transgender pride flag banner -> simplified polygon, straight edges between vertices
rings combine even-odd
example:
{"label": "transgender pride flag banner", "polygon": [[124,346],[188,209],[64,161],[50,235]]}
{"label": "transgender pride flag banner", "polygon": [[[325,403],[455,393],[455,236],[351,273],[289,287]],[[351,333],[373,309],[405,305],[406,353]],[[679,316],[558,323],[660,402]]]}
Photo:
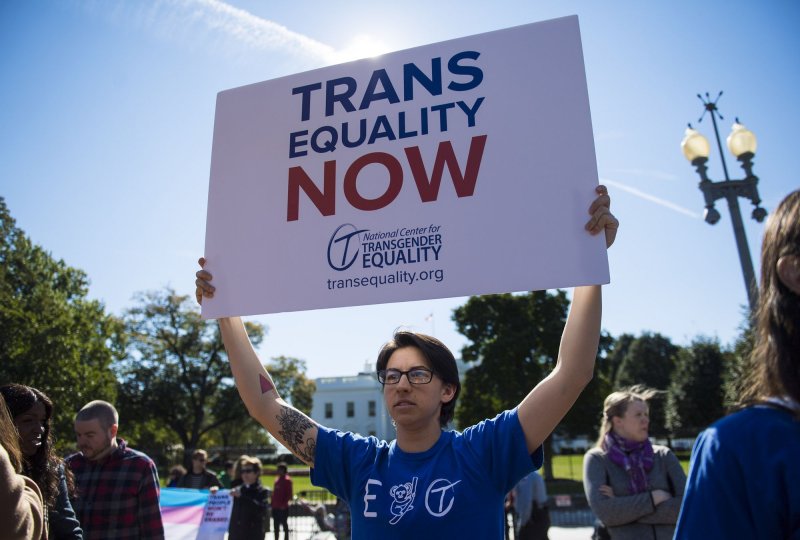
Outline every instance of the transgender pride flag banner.
{"label": "transgender pride flag banner", "polygon": [[220,490],[212,495],[206,490],[197,490],[177,488],[162,488],[160,495],[161,510],[166,540],[223,540],[227,532],[232,504],[229,490]]}

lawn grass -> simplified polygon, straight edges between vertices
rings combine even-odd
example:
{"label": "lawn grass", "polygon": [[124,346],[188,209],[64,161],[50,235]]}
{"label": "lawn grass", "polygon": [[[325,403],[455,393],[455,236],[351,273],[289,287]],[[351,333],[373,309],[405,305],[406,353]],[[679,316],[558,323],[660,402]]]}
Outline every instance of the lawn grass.
{"label": "lawn grass", "polygon": [[[554,480],[547,483],[547,489],[549,494],[570,494],[583,493],[583,453],[573,455],[553,455],[553,468]],[[292,475],[292,471],[290,471],[293,481],[293,489],[295,494],[308,490],[314,491],[323,489],[312,485],[308,475]],[[271,489],[274,484],[275,475],[262,475],[261,480],[263,485]],[[688,454],[678,456],[684,471],[688,473],[689,459]]]}
{"label": "lawn grass", "polygon": [[[293,486],[293,491],[294,495],[298,495],[300,492],[307,491],[311,491],[324,490],[324,489],[311,485],[310,475],[292,475],[291,470],[289,474],[292,480]],[[275,479],[278,475],[261,475],[261,482],[263,486],[272,490],[274,486]]]}
{"label": "lawn grass", "polygon": [[[583,454],[577,454],[575,455],[557,455],[553,456],[553,474],[555,479],[564,480],[568,480],[582,482],[583,476]],[[689,461],[688,456],[679,456],[679,460],[685,472],[688,473]]]}
{"label": "lawn grass", "polygon": [[[572,494],[583,493],[583,454],[573,455],[553,455],[553,468],[554,480],[547,482],[547,490],[549,494]],[[293,468],[289,473],[293,482],[293,491],[296,496],[305,491],[325,491],[324,489],[312,485],[309,474],[303,474],[303,470]],[[273,488],[276,475],[265,474],[260,477],[262,485],[270,490]],[[688,455],[679,455],[679,459],[684,471],[688,473],[689,461]],[[162,487],[165,482],[166,478],[161,478]],[[328,499],[335,499],[331,494]]]}
{"label": "lawn grass", "polygon": [[[296,496],[303,491],[323,490],[323,488],[316,487],[311,484],[310,477],[307,473],[303,475],[293,475],[291,470],[289,473],[293,482],[293,491]],[[272,491],[275,479],[277,475],[271,475],[267,474],[260,477],[261,484]],[[168,479],[165,475],[159,478],[161,487],[166,487],[166,483]]]}
{"label": "lawn grass", "polygon": [[576,454],[574,455],[556,455],[552,456],[553,470],[553,474],[556,479],[582,481],[583,475],[583,454]]}

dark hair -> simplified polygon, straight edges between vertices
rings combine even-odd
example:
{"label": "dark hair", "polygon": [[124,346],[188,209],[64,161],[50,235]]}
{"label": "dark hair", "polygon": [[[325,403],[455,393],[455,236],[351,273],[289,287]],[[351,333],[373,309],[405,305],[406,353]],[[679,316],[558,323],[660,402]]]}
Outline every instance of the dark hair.
{"label": "dark hair", "polygon": [[439,340],[434,337],[419,333],[407,331],[396,331],[392,339],[383,346],[379,354],[376,365],[376,371],[385,370],[391,356],[396,350],[407,347],[413,347],[419,350],[423,356],[429,363],[432,370],[442,381],[455,387],[453,398],[447,403],[442,404],[439,421],[442,428],[446,427],[453,419],[457,399],[461,388],[456,361],[450,350]]}
{"label": "dark hair", "polygon": [[19,446],[19,436],[9,412],[5,405],[5,401],[2,394],[0,394],[0,444],[7,452],[13,468],[16,473],[20,473],[22,469],[22,455]]}
{"label": "dark hair", "polygon": [[94,400],[83,406],[76,416],[75,421],[84,421],[97,420],[103,429],[109,429],[111,426],[119,423],[119,416],[117,411],[111,403],[101,400]]}
{"label": "dark hair", "polygon": [[[51,432],[51,421],[53,410],[53,404],[49,397],[37,389],[19,384],[8,384],[0,387],[0,393],[4,397],[7,410],[14,419],[30,410],[37,403],[43,403],[45,414],[44,431],[42,435],[42,443],[33,456],[22,455],[24,474],[32,478],[41,490],[45,504],[50,508],[54,504],[58,495],[59,469],[62,465],[62,461],[55,453],[53,438]],[[68,483],[72,477],[68,476]]]}
{"label": "dark hair", "polygon": [[761,282],[758,307],[755,316],[756,339],[742,395],[742,404],[746,405],[761,401],[765,398],[787,396],[800,403],[800,296],[781,281],[777,271],[777,265],[780,258],[789,256],[800,257],[800,190],[791,193],[781,202],[767,223],[762,244],[761,265]]}

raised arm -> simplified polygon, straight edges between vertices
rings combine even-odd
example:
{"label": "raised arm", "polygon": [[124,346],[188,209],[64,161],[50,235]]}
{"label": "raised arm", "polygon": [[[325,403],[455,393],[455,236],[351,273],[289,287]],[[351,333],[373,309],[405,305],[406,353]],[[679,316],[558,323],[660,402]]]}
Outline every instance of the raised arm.
{"label": "raised arm", "polygon": [[[218,319],[222,336],[238,391],[250,415],[270,432],[273,436],[299,459],[308,465],[313,467],[318,428],[316,422],[281,399],[269,374],[261,363],[251,343],[242,320],[237,317]],[[206,270],[199,270],[197,274],[196,287],[196,297],[200,303],[203,297],[213,297],[214,287],[209,283],[213,277]],[[201,257],[199,265],[204,266],[205,260]]]}
{"label": "raised arm", "polygon": [[[593,375],[595,359],[599,343],[601,316],[601,286],[575,287],[572,303],[562,336],[556,365],[552,372],[525,397],[518,407],[518,413],[529,451],[533,452],[555,428],[572,406]],[[610,198],[605,187],[601,185],[597,189],[598,196],[589,208],[591,218],[584,228],[594,236],[604,231],[607,248],[613,243],[619,223],[610,212]]]}

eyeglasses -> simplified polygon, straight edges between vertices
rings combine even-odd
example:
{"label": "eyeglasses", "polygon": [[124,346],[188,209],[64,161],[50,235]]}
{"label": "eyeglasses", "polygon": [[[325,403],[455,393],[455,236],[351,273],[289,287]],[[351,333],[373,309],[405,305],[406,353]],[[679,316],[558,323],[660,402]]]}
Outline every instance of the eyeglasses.
{"label": "eyeglasses", "polygon": [[196,461],[202,462],[206,462],[206,458],[200,457],[194,457],[193,460]]}
{"label": "eyeglasses", "polygon": [[257,473],[258,471],[254,469],[250,468],[243,468],[242,470],[241,468],[241,473]]}
{"label": "eyeglasses", "polygon": [[422,367],[415,367],[406,371],[394,369],[381,370],[377,372],[377,377],[380,383],[384,385],[388,384],[393,385],[399,383],[403,375],[405,374],[410,384],[427,384],[431,382],[434,372],[428,368]]}

